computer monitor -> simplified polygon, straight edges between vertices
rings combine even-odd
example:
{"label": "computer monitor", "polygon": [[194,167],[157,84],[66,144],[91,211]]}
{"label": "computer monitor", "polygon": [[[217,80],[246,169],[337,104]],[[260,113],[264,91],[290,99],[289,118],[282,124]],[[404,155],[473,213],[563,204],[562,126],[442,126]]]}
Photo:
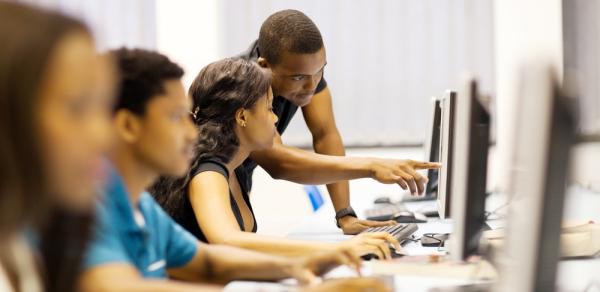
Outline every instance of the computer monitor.
{"label": "computer monitor", "polygon": [[449,218],[450,214],[451,182],[452,178],[453,152],[453,145],[455,114],[456,92],[447,90],[440,102],[441,106],[441,125],[440,152],[439,156],[442,166],[439,172],[438,195],[437,199],[438,205],[438,210],[440,218]]}
{"label": "computer monitor", "polygon": [[453,222],[450,253],[454,260],[461,261],[472,255],[477,254],[480,238],[485,226],[485,212],[487,165],[490,134],[490,116],[479,96],[476,81],[469,77],[457,93],[456,101],[453,156],[452,175],[450,183],[452,197],[451,201],[451,211]]}
{"label": "computer monitor", "polygon": [[[440,149],[441,115],[440,99],[432,96],[429,120],[429,130],[424,143],[425,152],[424,161],[435,162],[439,162],[440,156]],[[427,182],[423,196],[418,196],[406,195],[402,198],[402,202],[432,201],[437,199],[439,170],[437,169],[428,169],[427,174],[428,182]]]}
{"label": "computer monitor", "polygon": [[554,291],[559,250],[560,234],[570,149],[575,140],[576,119],[569,99],[561,95],[553,72],[549,67],[538,65],[530,66],[526,69],[522,82],[518,105],[516,109],[515,146],[510,177],[510,202],[507,226],[507,235],[501,262],[499,291]]}
{"label": "computer monitor", "polygon": [[[425,143],[425,161],[435,162],[439,162],[440,157],[440,136],[441,116],[440,99],[433,97],[431,103],[431,110],[429,134]],[[435,198],[437,196],[439,169],[428,169],[427,174],[428,182],[425,191],[425,196]]]}

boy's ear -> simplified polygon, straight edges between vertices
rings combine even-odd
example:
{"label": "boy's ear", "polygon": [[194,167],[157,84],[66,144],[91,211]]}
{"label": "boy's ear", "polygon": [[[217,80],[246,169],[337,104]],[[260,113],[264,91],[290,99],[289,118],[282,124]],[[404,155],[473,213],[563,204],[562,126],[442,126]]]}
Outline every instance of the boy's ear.
{"label": "boy's ear", "polygon": [[257,63],[260,67],[265,68],[270,68],[270,65],[266,59],[262,57],[260,57],[257,59]]}
{"label": "boy's ear", "polygon": [[139,117],[133,113],[127,110],[118,110],[115,114],[113,119],[116,131],[117,136],[122,140],[128,143],[134,143],[138,140],[141,135],[142,130],[142,126],[141,121]]}

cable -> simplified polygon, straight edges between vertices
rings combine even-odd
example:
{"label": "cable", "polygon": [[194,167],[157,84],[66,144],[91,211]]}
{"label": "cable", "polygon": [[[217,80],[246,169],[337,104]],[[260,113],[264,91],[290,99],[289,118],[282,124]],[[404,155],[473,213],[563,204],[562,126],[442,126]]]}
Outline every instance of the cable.
{"label": "cable", "polygon": [[[484,219],[485,221],[490,220],[497,220],[506,218],[506,214],[498,214],[498,210],[499,211],[509,206],[512,202],[513,201],[512,198],[507,201],[507,202],[496,208],[491,211],[486,211],[484,217]],[[499,216],[495,218],[489,218],[494,215],[495,215]]]}

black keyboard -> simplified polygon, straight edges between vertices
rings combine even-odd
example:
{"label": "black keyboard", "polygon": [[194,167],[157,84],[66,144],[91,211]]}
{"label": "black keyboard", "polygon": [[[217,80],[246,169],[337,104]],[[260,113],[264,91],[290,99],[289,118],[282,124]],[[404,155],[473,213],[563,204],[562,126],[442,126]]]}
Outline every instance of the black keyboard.
{"label": "black keyboard", "polygon": [[401,201],[404,202],[413,202],[432,201],[437,200],[437,194],[433,193],[429,194],[417,196],[409,195],[403,197]]}
{"label": "black keyboard", "polygon": [[377,207],[365,210],[365,216],[368,220],[381,221],[394,220],[397,214],[405,213],[409,212],[404,205],[400,204],[385,204]]}
{"label": "black keyboard", "polygon": [[[396,238],[400,244],[406,243],[411,237],[414,232],[418,229],[417,225],[413,223],[407,224],[398,224],[389,226],[377,227],[371,227],[360,233],[387,232]],[[377,259],[377,256],[374,254],[368,254],[361,257],[364,260],[368,260]],[[391,253],[393,258],[398,257],[402,255],[396,253],[393,248],[390,248]]]}
{"label": "black keyboard", "polygon": [[411,223],[407,224],[398,224],[389,226],[377,227],[371,227],[362,232],[363,233],[385,232],[389,233],[393,236],[402,244],[406,242],[418,228],[417,224]]}
{"label": "black keyboard", "polygon": [[402,204],[383,204],[373,208],[365,211],[365,216],[368,220],[381,221],[393,220],[399,223],[422,223],[427,222],[427,218],[423,214],[411,212]]}

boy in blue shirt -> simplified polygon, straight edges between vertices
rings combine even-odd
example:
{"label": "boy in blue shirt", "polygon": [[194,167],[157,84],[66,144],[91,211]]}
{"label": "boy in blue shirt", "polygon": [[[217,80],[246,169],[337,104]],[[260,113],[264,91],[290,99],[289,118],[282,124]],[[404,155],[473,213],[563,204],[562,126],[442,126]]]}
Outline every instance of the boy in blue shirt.
{"label": "boy in blue shirt", "polygon": [[[342,251],[298,259],[283,258],[230,247],[202,244],[173,221],[145,191],[160,175],[177,176],[185,173],[194,154],[193,146],[198,134],[190,118],[191,102],[185,93],[181,80],[183,70],[164,56],[150,51],[121,49],[111,52],[117,63],[120,88],[113,118],[116,142],[109,156],[112,167],[109,183],[97,211],[97,221],[94,239],[89,248],[79,287],[81,291],[193,291],[197,291],[201,286],[207,289],[219,287],[184,282],[199,282],[219,284],[238,279],[276,280],[292,277],[309,284],[318,275],[340,264],[347,264],[358,268],[360,261],[349,251]],[[376,281],[358,278],[344,282],[333,282],[307,288],[317,291],[334,290],[351,286],[359,289],[367,287],[372,291],[378,291],[377,287],[383,287]]]}

